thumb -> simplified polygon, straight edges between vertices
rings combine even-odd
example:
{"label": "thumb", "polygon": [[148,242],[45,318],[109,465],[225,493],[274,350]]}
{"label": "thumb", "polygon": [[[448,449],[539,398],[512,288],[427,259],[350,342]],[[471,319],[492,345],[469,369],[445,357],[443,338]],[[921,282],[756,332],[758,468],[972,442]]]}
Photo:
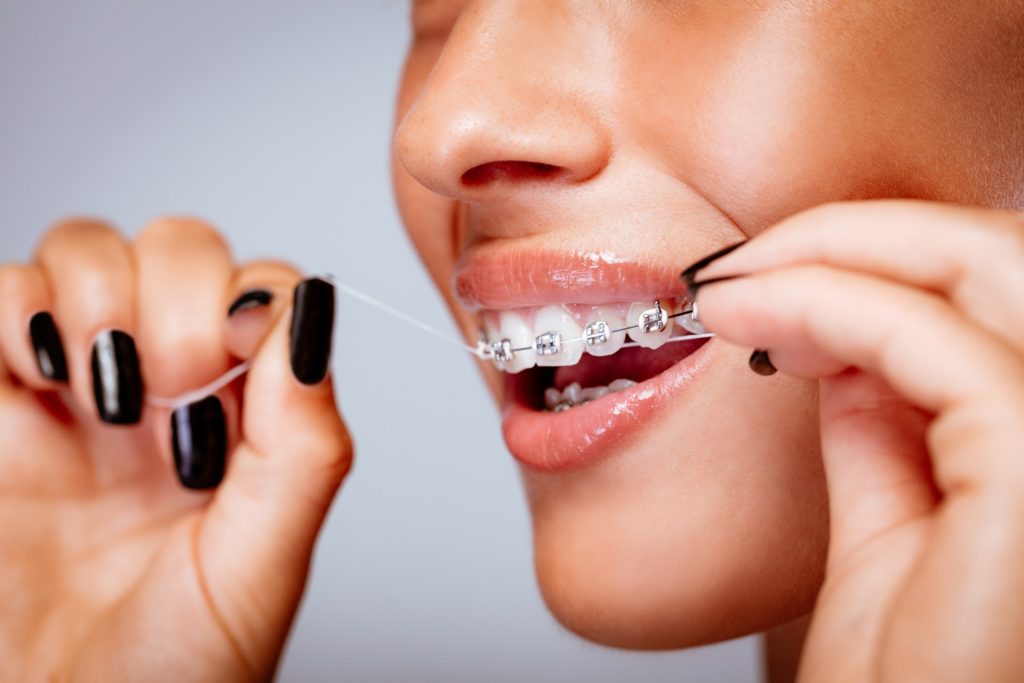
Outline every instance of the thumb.
{"label": "thumb", "polygon": [[258,671],[271,671],[282,647],[304,587],[313,545],[331,502],[352,461],[351,441],[335,404],[332,382],[328,375],[335,304],[334,287],[320,279],[306,280],[295,288],[292,303],[284,309],[253,358],[242,399],[241,442],[233,452],[228,472],[206,512],[197,541],[210,601],[246,659]]}
{"label": "thumb", "polygon": [[840,375],[820,380],[820,406],[822,451],[828,489],[831,520],[829,565],[833,566],[864,543],[903,522],[929,512],[936,503],[937,495],[931,482],[929,459],[924,436],[929,417],[904,401],[882,380],[858,370],[848,370]]}

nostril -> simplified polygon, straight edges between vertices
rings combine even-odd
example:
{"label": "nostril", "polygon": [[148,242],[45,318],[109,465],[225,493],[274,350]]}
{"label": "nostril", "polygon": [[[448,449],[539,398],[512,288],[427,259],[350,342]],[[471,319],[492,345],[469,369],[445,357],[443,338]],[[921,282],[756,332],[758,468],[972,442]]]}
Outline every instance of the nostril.
{"label": "nostril", "polygon": [[522,161],[497,161],[477,165],[463,173],[461,180],[465,186],[480,186],[503,182],[540,181],[554,179],[564,174],[566,169],[560,166],[538,162]]}

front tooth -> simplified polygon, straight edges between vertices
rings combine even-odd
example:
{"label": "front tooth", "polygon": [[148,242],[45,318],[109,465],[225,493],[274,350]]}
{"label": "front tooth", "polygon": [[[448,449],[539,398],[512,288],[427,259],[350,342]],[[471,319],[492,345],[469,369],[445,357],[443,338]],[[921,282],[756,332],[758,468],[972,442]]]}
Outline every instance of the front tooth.
{"label": "front tooth", "polygon": [[[668,320],[661,332],[643,332],[642,327],[631,328],[627,333],[631,339],[643,347],[651,349],[660,348],[672,335],[672,321]],[[627,322],[631,325],[642,325],[641,318],[644,313],[655,308],[653,303],[636,302],[632,304],[627,315]],[[673,310],[669,304],[660,304],[666,315],[673,315]]]}
{"label": "front tooth", "polygon": [[691,306],[691,313],[680,316],[674,319],[679,326],[688,333],[693,334],[705,334],[706,330],[699,320],[699,314],[697,304],[693,303]]}
{"label": "front tooth", "polygon": [[606,342],[592,345],[585,345],[585,349],[591,356],[608,356],[618,351],[625,342],[626,332],[612,332],[612,330],[620,329],[626,326],[622,317],[614,308],[602,306],[596,309],[589,319],[588,325],[599,322],[604,322],[607,327],[607,334],[608,338]]}
{"label": "front tooth", "polygon": [[[488,346],[501,339],[499,321],[500,323],[500,316],[489,316],[485,319],[484,326],[484,335]],[[505,362],[494,361],[495,367],[503,371],[505,367]]]}
{"label": "front tooth", "polygon": [[573,382],[563,390],[562,400],[575,405],[581,401],[582,395],[582,390],[581,385],[577,382]]}
{"label": "front tooth", "polygon": [[510,373],[516,373],[534,366],[534,354],[532,350],[533,339],[532,330],[523,316],[517,313],[505,311],[500,314],[500,322],[498,332],[498,339],[508,339],[514,349],[527,349],[523,351],[516,351],[512,360],[501,364],[500,369]]}
{"label": "front tooth", "polygon": [[560,306],[553,305],[545,307],[539,310],[536,316],[531,344],[537,342],[539,337],[553,333],[560,335],[560,345],[557,353],[549,355],[541,355],[537,353],[535,357],[537,366],[568,366],[578,363],[583,353],[582,328],[575,321],[569,312]]}

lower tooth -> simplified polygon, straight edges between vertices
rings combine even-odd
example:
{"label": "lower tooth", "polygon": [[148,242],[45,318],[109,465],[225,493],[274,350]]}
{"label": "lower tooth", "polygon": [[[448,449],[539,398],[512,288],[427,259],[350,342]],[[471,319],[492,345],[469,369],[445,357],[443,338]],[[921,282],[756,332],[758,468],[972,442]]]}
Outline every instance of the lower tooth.
{"label": "lower tooth", "polygon": [[628,389],[637,384],[636,382],[628,379],[616,379],[608,385],[608,389],[613,393],[622,391]]}
{"label": "lower tooth", "polygon": [[545,390],[544,396],[545,402],[545,407],[550,410],[555,409],[562,399],[562,394],[557,388],[550,387]]}
{"label": "lower tooth", "polygon": [[562,400],[571,404],[578,404],[582,397],[582,390],[581,386],[578,382],[574,382],[565,388],[562,395]]}

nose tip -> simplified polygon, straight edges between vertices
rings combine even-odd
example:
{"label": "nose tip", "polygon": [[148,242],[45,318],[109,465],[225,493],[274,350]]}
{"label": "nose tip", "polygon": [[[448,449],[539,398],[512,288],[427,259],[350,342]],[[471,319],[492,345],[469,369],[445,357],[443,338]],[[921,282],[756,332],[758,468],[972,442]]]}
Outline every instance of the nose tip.
{"label": "nose tip", "polygon": [[494,3],[476,6],[462,16],[428,73],[421,64],[414,72],[425,72],[420,88],[396,131],[395,154],[399,163],[421,184],[434,192],[456,198],[483,199],[489,192],[545,183],[549,186],[582,182],[597,175],[610,161],[612,137],[606,123],[611,103],[603,101],[601,91],[582,87],[581,83],[600,82],[611,75],[602,71],[602,61],[590,58],[593,46],[602,43],[566,16],[563,22],[551,21],[552,7],[536,3]]}
{"label": "nose tip", "polygon": [[[436,82],[420,96],[401,124],[395,139],[397,157],[406,170],[423,185],[436,193],[456,198],[474,197],[478,199],[486,193],[536,183],[579,183],[594,177],[607,165],[610,155],[608,137],[595,120],[575,103],[554,101],[550,96],[534,98],[528,93],[479,93],[472,100],[463,94],[446,92]],[[510,94],[519,101],[509,103]]]}

